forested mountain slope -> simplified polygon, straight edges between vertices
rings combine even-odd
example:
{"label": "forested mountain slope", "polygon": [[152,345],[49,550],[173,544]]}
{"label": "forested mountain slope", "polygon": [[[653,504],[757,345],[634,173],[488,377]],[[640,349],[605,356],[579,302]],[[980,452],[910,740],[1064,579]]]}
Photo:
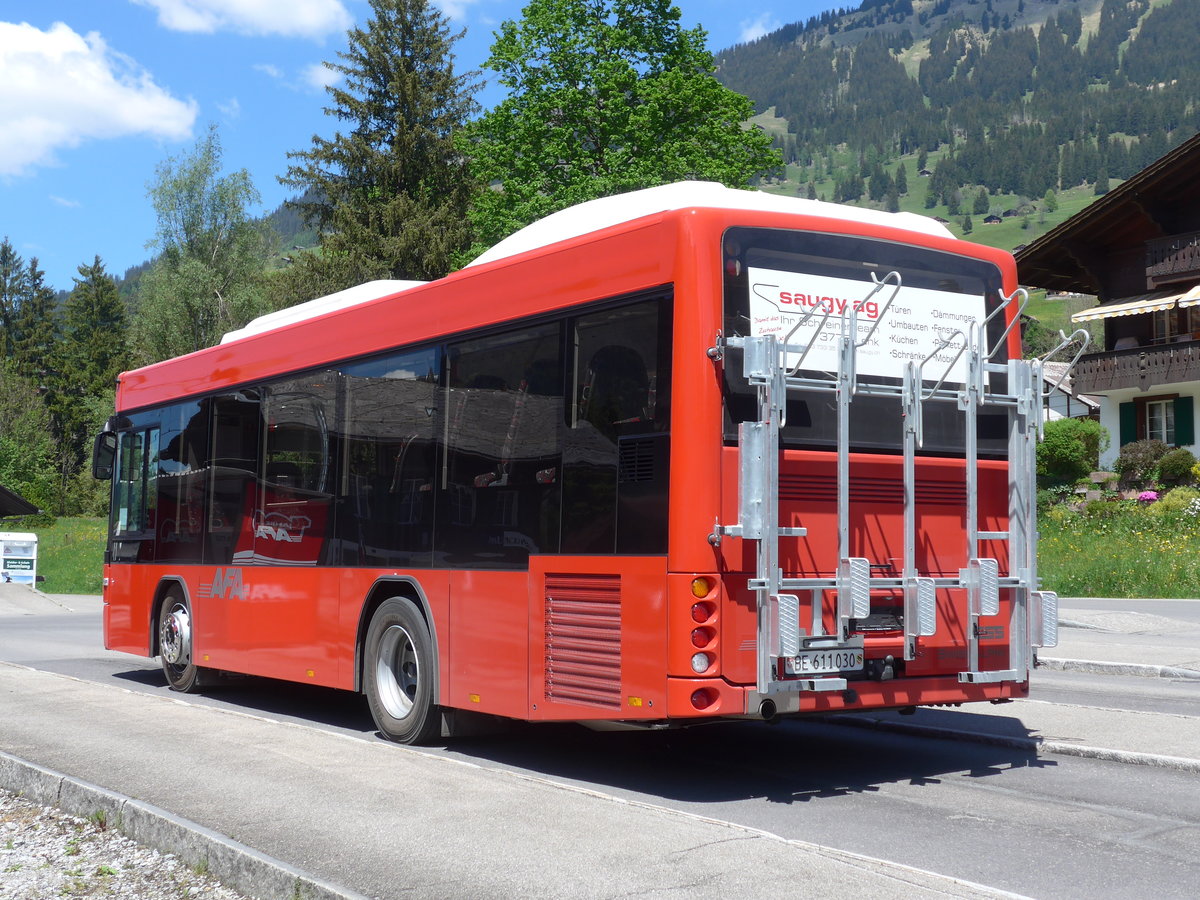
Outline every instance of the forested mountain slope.
{"label": "forested mountain slope", "polygon": [[932,154],[924,207],[958,207],[964,187],[1036,200],[1086,183],[1102,194],[1109,179],[1125,179],[1200,129],[1200,57],[1195,48],[1200,29],[1200,3],[1195,0],[866,0],[857,9],[828,13],[718,53],[718,75],[728,86],[751,97],[760,113],[770,110],[787,122],[777,138],[791,167],[786,172],[794,190],[832,180],[831,200],[867,202],[865,181],[905,155]]}

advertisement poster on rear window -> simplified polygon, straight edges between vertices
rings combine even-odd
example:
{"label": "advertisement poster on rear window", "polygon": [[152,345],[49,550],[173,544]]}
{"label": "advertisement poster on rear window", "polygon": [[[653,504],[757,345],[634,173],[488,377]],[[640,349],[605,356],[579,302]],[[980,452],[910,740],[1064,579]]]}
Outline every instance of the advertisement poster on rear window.
{"label": "advertisement poster on rear window", "polygon": [[[984,320],[985,304],[983,296],[904,286],[897,292],[893,282],[876,289],[870,282],[753,267],[748,268],[752,335],[775,334],[797,349],[788,354],[787,366],[794,366],[806,346],[812,345],[804,357],[803,370],[837,371],[838,349],[844,321],[857,308],[857,343],[871,336],[857,351],[858,376],[902,378],[906,362],[919,364],[931,355],[923,370],[923,379],[964,383],[966,376],[965,353],[958,356],[973,323]],[[942,339],[950,339],[950,346],[938,351]]]}

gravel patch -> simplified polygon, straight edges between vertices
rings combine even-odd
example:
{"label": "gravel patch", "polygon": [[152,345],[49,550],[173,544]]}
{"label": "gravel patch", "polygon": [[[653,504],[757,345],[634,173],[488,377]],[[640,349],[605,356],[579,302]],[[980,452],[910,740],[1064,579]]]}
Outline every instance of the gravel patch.
{"label": "gravel patch", "polygon": [[40,900],[44,898],[104,898],[108,900],[248,900],[245,896],[221,885],[216,879],[190,868],[173,855],[145,848],[108,827],[102,818],[83,819],[27,800],[0,789],[0,900]]}

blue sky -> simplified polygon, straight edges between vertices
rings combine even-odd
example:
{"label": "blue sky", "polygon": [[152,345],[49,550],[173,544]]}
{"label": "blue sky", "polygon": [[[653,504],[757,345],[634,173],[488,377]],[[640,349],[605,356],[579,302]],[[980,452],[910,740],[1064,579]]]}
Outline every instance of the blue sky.
{"label": "blue sky", "polygon": [[[275,180],[286,168],[286,152],[309,148],[313,134],[332,135],[332,119],[321,112],[326,100],[323,62],[344,48],[346,28],[369,19],[368,0],[0,0],[0,231],[26,260],[37,257],[51,287],[70,290],[78,266],[100,255],[112,275],[148,259],[156,221],[145,191],[158,163],[192,149],[210,122],[219,125],[226,172],[246,168],[262,198],[261,212],[272,209],[292,194]],[[703,25],[714,51],[839,5],[829,0],[677,0],[687,26]],[[499,22],[518,17],[526,0],[434,0],[467,34],[456,46],[459,70],[481,67]],[[479,95],[485,109],[502,99],[496,88]]]}

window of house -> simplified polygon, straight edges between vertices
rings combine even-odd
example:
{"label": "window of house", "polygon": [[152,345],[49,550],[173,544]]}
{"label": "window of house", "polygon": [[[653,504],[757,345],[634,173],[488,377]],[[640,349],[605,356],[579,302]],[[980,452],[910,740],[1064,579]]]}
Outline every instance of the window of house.
{"label": "window of house", "polygon": [[1174,400],[1162,400],[1160,401],[1149,401],[1145,403],[1146,417],[1146,438],[1159,440],[1170,446],[1175,444]]}
{"label": "window of house", "polygon": [[1173,327],[1175,312],[1172,308],[1171,310],[1156,310],[1153,314],[1153,339],[1154,343],[1162,343],[1168,341],[1173,331]]}

